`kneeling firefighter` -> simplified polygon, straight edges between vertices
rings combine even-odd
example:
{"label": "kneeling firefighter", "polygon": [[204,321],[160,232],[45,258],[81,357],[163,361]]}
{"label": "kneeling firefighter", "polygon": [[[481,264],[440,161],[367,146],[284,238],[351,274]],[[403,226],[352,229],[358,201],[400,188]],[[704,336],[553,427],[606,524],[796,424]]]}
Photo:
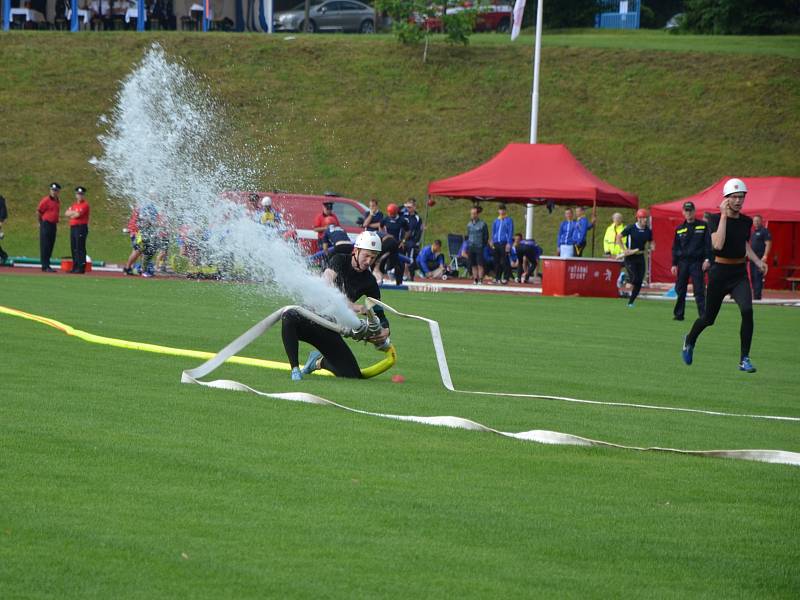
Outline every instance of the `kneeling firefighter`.
{"label": "kneeling firefighter", "polygon": [[[374,231],[364,231],[357,237],[351,254],[333,254],[322,277],[342,291],[348,299],[351,307],[357,314],[365,316],[358,327],[354,328],[346,335],[356,340],[363,340],[374,344],[377,349],[387,353],[387,358],[366,369],[360,369],[355,357],[340,333],[327,328],[304,317],[295,310],[287,310],[282,316],[282,337],[285,351],[291,365],[291,378],[296,381],[318,369],[326,369],[338,377],[359,378],[371,377],[388,369],[395,361],[395,352],[389,338],[389,324],[382,308],[378,306],[371,310],[354,303],[362,297],[380,299],[380,289],[371,269],[381,250],[381,239]],[[299,341],[303,341],[315,347],[302,369],[299,368]]]}

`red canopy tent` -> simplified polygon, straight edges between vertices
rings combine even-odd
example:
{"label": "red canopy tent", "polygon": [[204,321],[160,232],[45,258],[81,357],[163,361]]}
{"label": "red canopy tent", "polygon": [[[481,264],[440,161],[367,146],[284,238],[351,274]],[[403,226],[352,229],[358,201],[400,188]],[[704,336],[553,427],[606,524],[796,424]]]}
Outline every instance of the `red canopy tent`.
{"label": "red canopy tent", "polygon": [[[791,266],[800,266],[800,178],[782,177],[755,177],[743,179],[748,189],[743,211],[747,216],[761,215],[773,238],[773,246],[765,286],[774,289],[787,287],[786,277],[791,275]],[[652,256],[652,280],[658,282],[672,282],[675,278],[670,274],[671,260],[671,251],[675,228],[683,222],[682,206],[684,202],[691,201],[695,204],[698,218],[705,212],[718,213],[726,177],[695,195],[686,198],[652,206],[651,211],[656,249]]]}
{"label": "red canopy tent", "polygon": [[562,204],[584,203],[610,207],[638,208],[638,198],[603,181],[583,166],[564,145],[515,143],[507,145],[502,151],[487,162],[476,168],[456,176],[431,182],[427,193],[432,196],[494,200],[516,203],[529,203],[540,204],[550,201]]}

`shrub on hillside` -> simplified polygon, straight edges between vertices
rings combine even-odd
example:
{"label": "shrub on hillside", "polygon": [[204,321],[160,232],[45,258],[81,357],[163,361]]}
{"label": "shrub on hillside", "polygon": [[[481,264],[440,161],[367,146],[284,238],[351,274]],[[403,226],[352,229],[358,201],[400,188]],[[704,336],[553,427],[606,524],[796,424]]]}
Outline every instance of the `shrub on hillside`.
{"label": "shrub on hillside", "polygon": [[800,0],[686,0],[684,16],[681,22],[681,30],[685,32],[707,34],[776,34],[800,32]]}

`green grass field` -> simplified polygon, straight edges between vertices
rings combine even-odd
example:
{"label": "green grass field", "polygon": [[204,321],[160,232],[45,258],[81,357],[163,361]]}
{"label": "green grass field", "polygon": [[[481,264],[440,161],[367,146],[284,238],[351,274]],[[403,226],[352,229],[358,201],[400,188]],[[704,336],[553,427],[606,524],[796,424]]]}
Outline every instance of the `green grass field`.
{"label": "green grass field", "polygon": [[[180,384],[180,373],[200,361],[92,345],[37,323],[0,315],[3,355],[0,437],[0,584],[3,598],[304,597],[798,597],[800,469],[788,466],[616,450],[542,446],[483,434],[389,421],[326,408]],[[800,311],[784,307],[756,306],[755,376],[738,373],[738,311],[726,305],[715,326],[702,336],[692,368],[682,365],[678,350],[687,325],[672,322],[669,303],[643,300],[633,311],[613,300],[397,293],[384,296],[396,308],[439,320],[457,388],[545,394],[748,413],[799,416],[796,333],[800,328]],[[800,451],[799,424],[451,393],[441,386],[426,326],[394,318],[392,335],[400,355],[395,370],[366,382],[313,377],[294,385],[285,372],[228,365],[212,376],[235,379],[265,391],[307,391],[356,408],[401,414],[462,416],[505,431],[549,429],[625,444],[700,449],[762,448]],[[94,334],[214,352],[283,302],[262,298],[247,287],[202,282],[0,275],[0,304],[50,317]],[[280,336],[272,330],[242,354],[282,360]],[[377,353],[363,348],[357,353],[362,364],[372,363]],[[392,372],[406,376],[404,385],[390,382]]]}
{"label": "green grass field", "polygon": [[[88,247],[93,258],[120,263],[128,253],[128,238],[120,233],[128,215],[87,160],[100,152],[98,118],[111,109],[119,84],[154,40],[204,79],[225,110],[231,140],[261,150],[263,173],[259,188],[315,193],[331,190],[362,200],[375,195],[383,205],[412,196],[424,198],[429,181],[455,174],[486,161],[508,143],[529,140],[532,45],[530,36],[509,44],[507,36],[478,35],[467,48],[451,47],[436,37],[423,64],[421,47],[402,47],[390,36],[284,36],[114,32],[102,33],[12,32],[0,35],[0,191],[8,200],[11,213],[4,247],[13,255],[38,255],[35,205],[53,179],[64,184],[66,201],[75,185],[86,185],[94,211]],[[800,37],[671,36],[660,32],[558,32],[545,32],[541,74],[539,142],[566,144],[589,169],[617,186],[639,194],[643,206],[691,195],[726,176],[800,176]],[[430,212],[429,236],[461,232],[468,217],[466,202],[444,200]],[[553,252],[560,214],[537,210],[535,235],[547,252]],[[56,256],[68,255],[68,237],[63,230],[56,244]],[[522,209],[511,212],[521,230]]]}

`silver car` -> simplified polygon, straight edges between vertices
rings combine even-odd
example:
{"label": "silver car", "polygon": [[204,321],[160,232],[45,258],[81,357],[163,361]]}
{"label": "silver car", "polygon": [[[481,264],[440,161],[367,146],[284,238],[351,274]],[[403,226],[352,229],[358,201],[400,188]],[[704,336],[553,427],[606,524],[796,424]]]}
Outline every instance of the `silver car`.
{"label": "silver car", "polygon": [[329,0],[321,2],[317,0],[312,0],[309,13],[309,22],[307,28],[304,23],[304,3],[299,4],[289,11],[276,12],[274,16],[273,26],[274,32],[289,31],[307,31],[311,32],[334,31],[373,33],[375,29],[375,11],[370,7],[355,0]]}

